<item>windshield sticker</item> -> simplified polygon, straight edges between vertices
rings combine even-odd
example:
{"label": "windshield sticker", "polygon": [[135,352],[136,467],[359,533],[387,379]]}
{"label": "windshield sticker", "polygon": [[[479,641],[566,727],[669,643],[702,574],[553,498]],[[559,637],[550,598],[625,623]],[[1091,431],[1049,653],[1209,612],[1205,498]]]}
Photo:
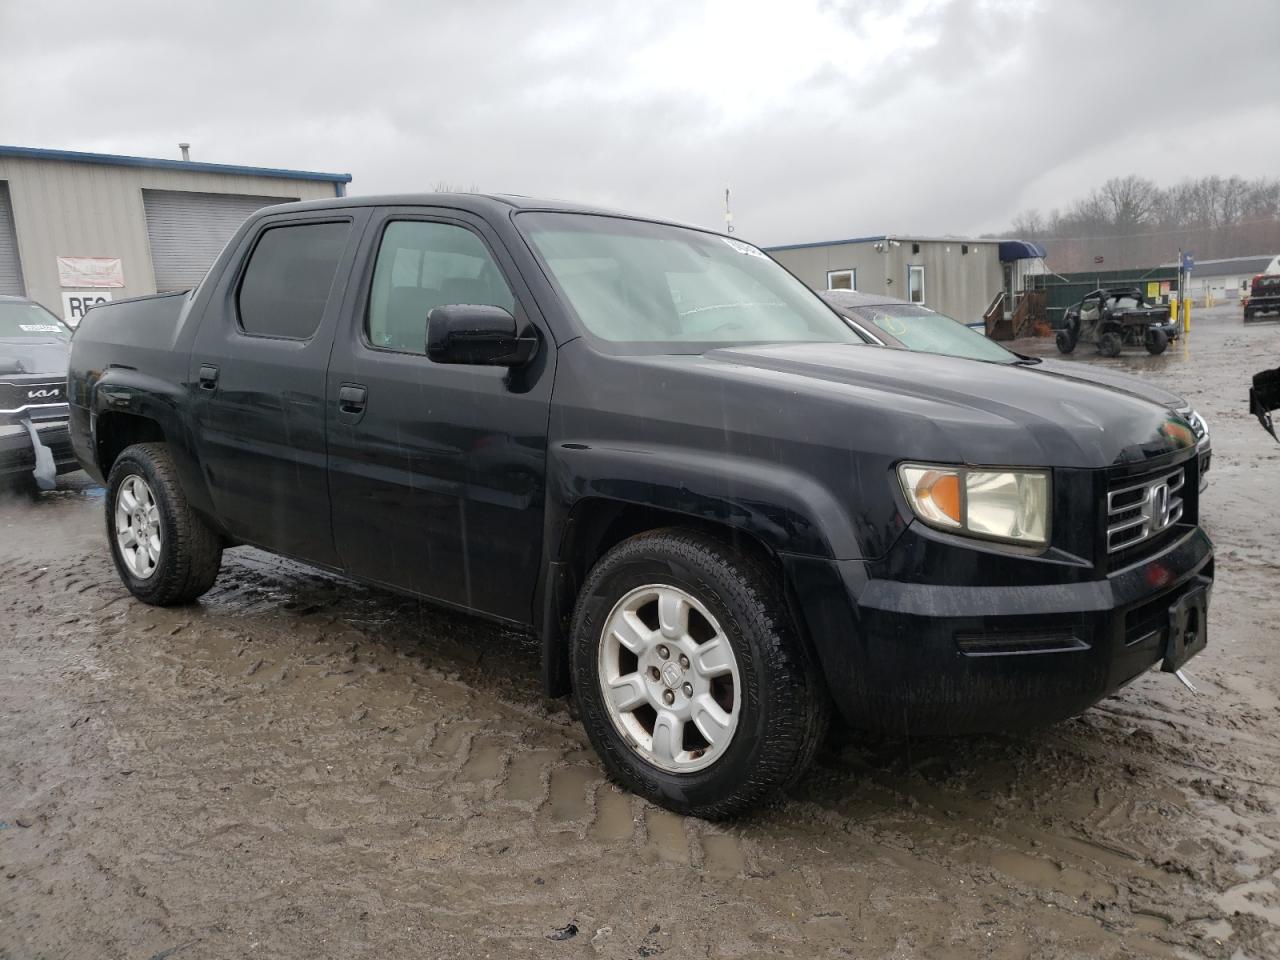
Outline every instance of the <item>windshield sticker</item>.
{"label": "windshield sticker", "polygon": [[721,237],[722,241],[732,249],[739,253],[750,256],[768,259],[767,255],[754,246],[728,237]]}
{"label": "windshield sticker", "polygon": [[62,331],[59,326],[51,324],[19,324],[19,329],[25,332],[32,333],[57,333]]}
{"label": "windshield sticker", "polygon": [[873,321],[876,325],[895,336],[902,336],[907,332],[905,324],[900,319],[885,313],[877,313]]}

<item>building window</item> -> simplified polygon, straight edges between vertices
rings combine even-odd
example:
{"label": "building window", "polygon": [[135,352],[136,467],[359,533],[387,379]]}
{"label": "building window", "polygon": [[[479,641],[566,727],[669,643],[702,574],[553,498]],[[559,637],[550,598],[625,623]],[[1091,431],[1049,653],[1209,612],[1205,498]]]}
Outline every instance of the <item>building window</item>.
{"label": "building window", "polygon": [[925,269],[923,265],[909,265],[908,270],[907,282],[908,286],[908,301],[921,304],[925,303]]}
{"label": "building window", "polygon": [[856,290],[856,270],[852,268],[827,272],[827,290]]}
{"label": "building window", "polygon": [[961,244],[961,251],[962,255],[966,255],[969,253],[969,249],[968,244]]}

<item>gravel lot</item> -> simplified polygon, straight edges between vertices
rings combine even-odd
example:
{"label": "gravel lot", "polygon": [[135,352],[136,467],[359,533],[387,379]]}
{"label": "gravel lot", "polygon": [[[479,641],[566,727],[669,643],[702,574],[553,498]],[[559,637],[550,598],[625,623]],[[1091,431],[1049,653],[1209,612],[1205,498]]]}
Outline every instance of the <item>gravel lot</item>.
{"label": "gravel lot", "polygon": [[[872,741],[849,733],[832,739],[812,773],[782,806],[727,826],[678,818],[608,784],[567,707],[540,697],[536,647],[529,639],[245,549],[228,552],[217,587],[198,605],[161,611],[132,601],[117,581],[102,538],[102,491],[75,475],[55,494],[0,503],[0,958],[635,957],[1280,957],[1280,660],[1277,656],[1280,449],[1244,411],[1249,374],[1280,363],[1280,323],[1241,326],[1238,307],[1201,311],[1191,338],[1157,359],[1138,352],[1104,362],[1082,347],[1079,361],[1117,364],[1182,391],[1212,423],[1215,460],[1202,512],[1219,551],[1209,647],[1189,668],[1201,691],[1193,696],[1170,677],[1152,672],[1083,716],[1045,731],[953,740]],[[1025,348],[1052,354],[1049,341]]]}

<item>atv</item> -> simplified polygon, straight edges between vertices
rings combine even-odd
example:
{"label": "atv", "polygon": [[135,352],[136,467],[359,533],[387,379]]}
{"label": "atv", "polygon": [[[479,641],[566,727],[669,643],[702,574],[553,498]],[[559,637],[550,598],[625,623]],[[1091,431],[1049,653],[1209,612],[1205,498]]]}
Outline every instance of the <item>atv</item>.
{"label": "atv", "polygon": [[1177,325],[1171,321],[1169,307],[1148,302],[1140,290],[1134,286],[1097,289],[1066,310],[1064,327],[1058,331],[1055,343],[1062,354],[1071,354],[1080,341],[1095,343],[1101,356],[1114,357],[1119,355],[1124,346],[1144,346],[1151,355],[1162,354],[1170,342],[1178,337]]}

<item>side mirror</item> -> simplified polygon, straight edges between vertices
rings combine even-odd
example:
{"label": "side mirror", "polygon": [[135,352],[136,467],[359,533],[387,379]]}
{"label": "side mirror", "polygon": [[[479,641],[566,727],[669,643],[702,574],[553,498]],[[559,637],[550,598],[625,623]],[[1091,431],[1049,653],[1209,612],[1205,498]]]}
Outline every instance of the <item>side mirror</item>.
{"label": "side mirror", "polygon": [[529,329],[522,336],[517,330],[516,320],[503,308],[489,305],[469,304],[453,304],[434,307],[427,316],[426,352],[430,359],[438,363],[507,366],[520,366],[531,360],[537,350],[537,336]]}

